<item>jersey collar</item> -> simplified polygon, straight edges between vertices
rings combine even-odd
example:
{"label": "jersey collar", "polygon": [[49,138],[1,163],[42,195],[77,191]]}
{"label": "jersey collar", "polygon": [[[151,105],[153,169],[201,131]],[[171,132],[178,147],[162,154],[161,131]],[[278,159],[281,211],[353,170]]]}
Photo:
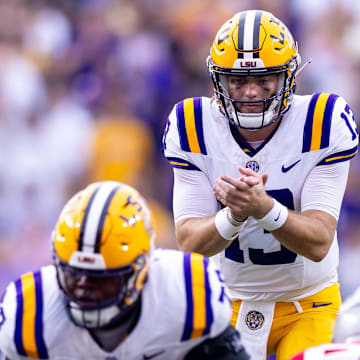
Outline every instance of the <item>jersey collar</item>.
{"label": "jersey collar", "polygon": [[[230,130],[232,134],[233,137],[238,144],[244,152],[248,156],[252,157],[262,150],[261,149],[272,139],[272,138],[276,132],[279,127],[278,125],[275,130],[255,149],[245,140],[237,130],[237,127],[229,122]],[[280,126],[281,119],[279,120],[279,124]]]}

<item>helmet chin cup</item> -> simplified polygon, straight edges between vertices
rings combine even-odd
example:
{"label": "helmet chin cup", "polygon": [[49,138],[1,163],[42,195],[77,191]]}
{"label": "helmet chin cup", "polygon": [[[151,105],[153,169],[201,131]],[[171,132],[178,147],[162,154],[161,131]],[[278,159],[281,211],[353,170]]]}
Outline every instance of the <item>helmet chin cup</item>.
{"label": "helmet chin cup", "polygon": [[239,127],[252,130],[259,129],[267,126],[273,123],[275,120],[274,121],[275,115],[275,111],[271,110],[265,112],[260,114],[256,113],[242,113],[236,110],[235,109],[235,113],[233,117],[237,117],[237,122]]}
{"label": "helmet chin cup", "polygon": [[107,307],[102,309],[86,310],[82,309],[76,302],[70,301],[67,307],[69,314],[72,320],[77,326],[88,329],[95,329],[110,325],[114,322],[121,313],[117,305],[111,305]]}

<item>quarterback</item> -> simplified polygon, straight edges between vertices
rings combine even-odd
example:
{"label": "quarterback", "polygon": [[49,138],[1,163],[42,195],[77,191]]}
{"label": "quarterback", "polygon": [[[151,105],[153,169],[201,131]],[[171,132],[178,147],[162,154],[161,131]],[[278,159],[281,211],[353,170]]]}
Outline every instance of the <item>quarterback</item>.
{"label": "quarterback", "polygon": [[52,238],[54,265],[43,267],[37,271],[25,274],[8,285],[0,304],[0,348],[6,359],[79,359],[126,360],[211,359],[231,359],[248,360],[248,356],[241,344],[238,332],[230,325],[231,305],[220,271],[202,255],[171,250],[154,250],[153,245],[153,235],[151,215],[144,200],[136,190],[124,184],[109,181],[91,184],[68,201],[58,219]]}
{"label": "quarterback", "polygon": [[247,351],[257,360],[266,359],[267,354],[276,353],[277,360],[286,360],[307,347],[331,341],[332,329],[341,301],[337,276],[338,250],[336,228],[347,180],[350,160],[358,152],[358,133],[351,108],[340,95],[319,92],[311,95],[295,95],[295,75],[301,70],[298,47],[287,27],[270,12],[251,10],[237,13],[220,28],[212,45],[207,62],[215,93],[213,98],[201,97],[184,99],[175,105],[168,119],[163,137],[164,153],[174,170],[173,209],[176,226],[176,236],[179,248],[186,251],[195,251],[211,257],[221,268],[233,301],[232,323],[240,332]]}

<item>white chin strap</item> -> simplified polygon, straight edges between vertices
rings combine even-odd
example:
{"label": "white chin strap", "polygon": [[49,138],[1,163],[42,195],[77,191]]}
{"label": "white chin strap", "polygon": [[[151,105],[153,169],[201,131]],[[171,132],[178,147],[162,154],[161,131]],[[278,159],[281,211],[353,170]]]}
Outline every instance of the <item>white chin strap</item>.
{"label": "white chin strap", "polygon": [[111,322],[112,319],[120,313],[119,308],[115,305],[113,305],[103,309],[87,310],[82,310],[75,302],[70,302],[69,309],[71,316],[73,320],[78,326],[86,328],[98,328],[106,325]]}
{"label": "white chin strap", "polygon": [[276,115],[276,108],[279,102],[278,100],[274,99],[268,110],[264,113],[242,113],[236,110],[232,104],[230,103],[228,107],[228,112],[231,118],[235,124],[243,128],[248,128],[252,129],[265,127],[271,123]]}
{"label": "white chin strap", "polygon": [[[272,123],[273,120],[277,114],[277,107],[281,101],[275,98],[272,102],[269,107],[265,112],[257,113],[242,113],[236,110],[234,106],[231,101],[225,100],[227,108],[227,112],[230,118],[234,123],[236,125],[242,128],[255,129],[259,129],[268,125]],[[221,110],[221,105],[220,100],[217,99],[217,104]],[[289,106],[291,102],[291,97],[287,99]]]}

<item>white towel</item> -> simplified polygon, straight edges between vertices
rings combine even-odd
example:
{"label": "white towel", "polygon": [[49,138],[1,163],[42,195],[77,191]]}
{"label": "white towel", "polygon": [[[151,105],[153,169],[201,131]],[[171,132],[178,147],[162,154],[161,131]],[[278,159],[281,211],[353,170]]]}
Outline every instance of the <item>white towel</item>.
{"label": "white towel", "polygon": [[239,314],[236,325],[236,329],[240,332],[242,340],[246,350],[251,357],[251,360],[266,360],[267,352],[267,344],[268,338],[271,328],[274,312],[275,302],[262,302],[242,301],[239,311]]}

